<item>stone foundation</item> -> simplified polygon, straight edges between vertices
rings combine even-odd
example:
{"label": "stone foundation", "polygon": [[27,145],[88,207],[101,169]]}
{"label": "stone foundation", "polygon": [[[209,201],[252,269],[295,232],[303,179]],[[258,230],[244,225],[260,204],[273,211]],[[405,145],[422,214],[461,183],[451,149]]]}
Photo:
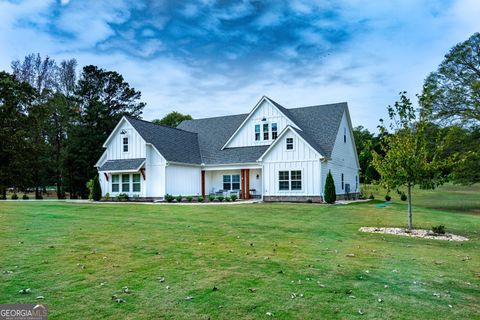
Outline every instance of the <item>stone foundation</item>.
{"label": "stone foundation", "polygon": [[[321,196],[264,196],[263,201],[268,202],[306,202],[319,203],[323,203],[323,197]],[[337,194],[336,199],[337,200],[357,200],[359,197],[359,193],[352,193],[348,195],[342,194]]]}

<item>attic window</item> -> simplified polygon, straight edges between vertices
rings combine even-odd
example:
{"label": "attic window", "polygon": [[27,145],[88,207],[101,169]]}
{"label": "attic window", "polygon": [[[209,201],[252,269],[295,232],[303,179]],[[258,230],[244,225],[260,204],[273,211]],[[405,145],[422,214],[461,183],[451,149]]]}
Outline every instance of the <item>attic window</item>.
{"label": "attic window", "polygon": [[123,137],[122,141],[123,143],[123,152],[128,152],[129,148],[128,141],[128,137]]}
{"label": "attic window", "polygon": [[286,150],[293,150],[294,148],[293,142],[293,138],[286,138]]}
{"label": "attic window", "polygon": [[267,124],[263,124],[263,140],[269,140],[269,127],[268,122]]}
{"label": "attic window", "polygon": [[344,127],[344,143],[346,143],[347,136],[346,135],[346,127]]}
{"label": "attic window", "polygon": [[272,123],[271,127],[272,135],[272,139],[274,140],[278,137],[277,124],[278,123]]}
{"label": "attic window", "polygon": [[261,125],[257,124],[255,126],[255,141],[260,141],[261,137],[260,132],[260,126]]}

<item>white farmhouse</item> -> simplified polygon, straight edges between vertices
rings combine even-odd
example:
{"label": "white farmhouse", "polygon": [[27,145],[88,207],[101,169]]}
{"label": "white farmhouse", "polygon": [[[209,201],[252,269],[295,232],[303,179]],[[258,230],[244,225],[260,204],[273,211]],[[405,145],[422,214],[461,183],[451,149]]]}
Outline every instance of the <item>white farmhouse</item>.
{"label": "white farmhouse", "polygon": [[360,193],[358,160],[347,103],[340,103],[287,109],[264,95],[248,114],[242,114],[184,121],[175,129],[128,117],[123,117],[104,144],[105,152],[97,163],[103,195],[115,196],[122,193],[143,198],[159,199],[167,195],[225,195],[236,193],[242,199],[260,198],[266,201],[305,201],[322,202],[326,176],[330,170],[335,182],[337,198],[356,197]]}

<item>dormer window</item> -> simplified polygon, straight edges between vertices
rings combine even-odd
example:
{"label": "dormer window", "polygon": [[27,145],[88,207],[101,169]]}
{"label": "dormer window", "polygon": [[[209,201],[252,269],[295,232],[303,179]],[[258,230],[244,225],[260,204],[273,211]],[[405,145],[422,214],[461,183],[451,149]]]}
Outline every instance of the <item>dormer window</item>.
{"label": "dormer window", "polygon": [[122,142],[123,140],[123,152],[128,152],[129,148],[129,144],[128,146],[129,141],[128,137],[123,137]]}
{"label": "dormer window", "polygon": [[260,129],[260,125],[258,124],[256,124],[255,127],[255,141],[260,141],[261,137]]}
{"label": "dormer window", "polygon": [[292,150],[294,149],[293,138],[286,138],[286,150]]}
{"label": "dormer window", "polygon": [[269,127],[268,122],[267,124],[263,124],[263,140],[269,140]]}
{"label": "dormer window", "polygon": [[278,123],[272,123],[271,127],[272,133],[272,139],[274,140],[278,137],[277,124]]}

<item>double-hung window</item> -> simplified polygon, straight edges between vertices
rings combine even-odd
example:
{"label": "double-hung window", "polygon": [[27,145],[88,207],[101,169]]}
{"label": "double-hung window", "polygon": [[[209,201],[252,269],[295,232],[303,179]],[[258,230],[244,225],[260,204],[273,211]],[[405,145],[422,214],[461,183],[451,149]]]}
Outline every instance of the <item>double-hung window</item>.
{"label": "double-hung window", "polygon": [[115,192],[119,192],[119,175],[112,175],[112,190],[110,191]]}
{"label": "double-hung window", "polygon": [[128,137],[123,137],[122,141],[123,145],[123,152],[128,152],[129,148],[129,141]]}
{"label": "double-hung window", "polygon": [[278,123],[272,123],[271,126],[272,136],[272,140],[274,140],[278,137],[277,124]]}
{"label": "double-hung window", "polygon": [[279,190],[283,191],[288,190],[289,190],[289,171],[279,171]]}
{"label": "double-hung window", "polygon": [[236,174],[232,175],[223,175],[223,189],[226,190],[240,190],[240,175]]}
{"label": "double-hung window", "polygon": [[299,170],[294,170],[296,171],[291,171],[291,190],[302,190],[302,178],[301,171]]}
{"label": "double-hung window", "polygon": [[122,177],[122,192],[129,192],[130,190],[130,175],[128,174],[123,174]]}
{"label": "double-hung window", "polygon": [[133,180],[132,189],[133,192],[141,192],[141,183],[140,174],[133,174],[132,176]]}
{"label": "double-hung window", "polygon": [[256,124],[255,127],[255,141],[260,141],[261,139],[260,124]]}
{"label": "double-hung window", "polygon": [[301,170],[293,170],[291,171],[279,171],[279,190],[282,191],[289,191],[287,190],[296,191],[302,190],[302,174]]}
{"label": "double-hung window", "polygon": [[292,150],[294,149],[293,138],[286,138],[286,150]]}
{"label": "double-hung window", "polygon": [[268,123],[264,124],[263,125],[263,140],[269,140],[269,127]]}

